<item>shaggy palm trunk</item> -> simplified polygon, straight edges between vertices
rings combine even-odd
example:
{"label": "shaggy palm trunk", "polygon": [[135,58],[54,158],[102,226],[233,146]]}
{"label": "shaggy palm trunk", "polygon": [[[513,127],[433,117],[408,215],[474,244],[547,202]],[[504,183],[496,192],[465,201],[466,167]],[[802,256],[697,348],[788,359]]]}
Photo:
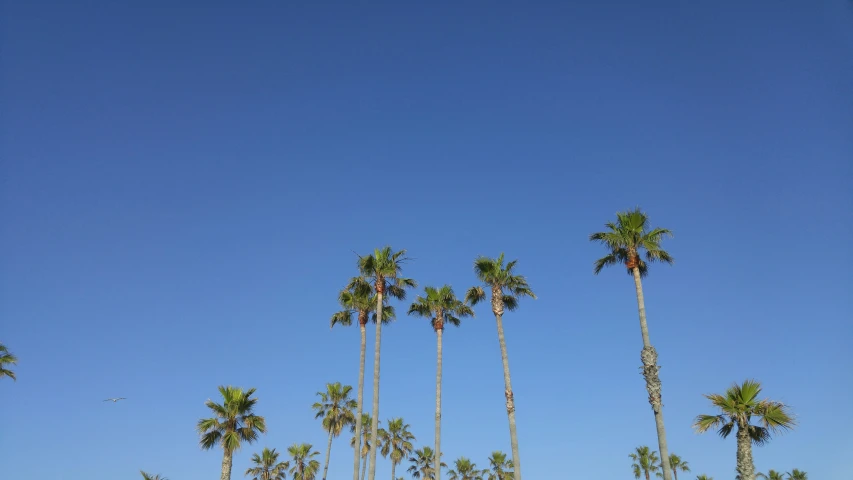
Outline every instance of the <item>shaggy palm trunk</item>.
{"label": "shaggy palm trunk", "polygon": [[649,397],[649,402],[653,408],[659,445],[659,450],[664,480],[671,480],[671,471],[663,418],[661,392],[661,383],[658,373],[660,368],[657,364],[657,352],[650,342],[646,318],[643,293],[639,268],[635,265],[632,269],[635,284],[643,345],[641,353],[641,358],[643,365],[643,372]]}
{"label": "shaggy palm trunk", "polygon": [[357,407],[355,430],[356,444],[354,448],[354,480],[359,480],[359,469],[361,458],[362,424],[363,399],[364,383],[365,360],[366,352],[366,325],[361,320],[361,311],[360,313],[359,323],[361,340],[360,349],[359,375],[358,382]]}
{"label": "shaggy palm trunk", "polygon": [[437,335],[437,363],[436,386],[436,400],[435,423],[435,456],[434,460],[435,480],[440,480],[440,462],[441,452],[440,448],[441,430],[441,393],[442,371],[442,348],[443,326],[437,325],[436,333]]}
{"label": "shaggy palm trunk", "polygon": [[333,438],[332,432],[330,430],[327,447],[327,451],[322,479],[326,480],[327,476],[328,469],[332,444]]}
{"label": "shaggy palm trunk", "polygon": [[233,452],[226,448],[224,450],[224,454],[222,463],[221,476],[221,480],[230,480],[231,476],[232,464],[232,456]]}
{"label": "shaggy palm trunk", "polygon": [[501,352],[505,385],[506,410],[508,415],[514,470],[514,480],[521,480],[521,472],[519,451],[517,437],[514,398],[511,383],[509,364],[502,322],[503,307],[502,292],[498,289],[494,289],[492,293],[492,306],[496,321],[499,341]]}
{"label": "shaggy palm trunk", "polygon": [[383,308],[384,279],[377,277],[377,303],[376,312],[377,316],[375,342],[372,410],[371,441],[369,459],[370,463],[368,471],[368,480],[375,480],[376,459],[378,443],[379,397],[380,373],[380,359],[381,331]]}
{"label": "shaggy palm trunk", "polygon": [[747,427],[739,425],[737,433],[737,451],[736,468],[741,480],[755,480],[754,467],[751,448],[751,438],[749,437]]}

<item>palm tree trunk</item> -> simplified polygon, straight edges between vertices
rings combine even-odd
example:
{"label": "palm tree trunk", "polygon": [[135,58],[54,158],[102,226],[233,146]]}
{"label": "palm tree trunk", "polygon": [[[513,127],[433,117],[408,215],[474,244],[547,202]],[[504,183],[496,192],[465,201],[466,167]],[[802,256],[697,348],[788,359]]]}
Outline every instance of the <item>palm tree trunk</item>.
{"label": "palm tree trunk", "polygon": [[635,266],[632,270],[635,283],[643,346],[641,353],[641,358],[643,365],[643,374],[646,381],[646,386],[649,396],[649,402],[653,409],[659,445],[659,450],[664,480],[671,480],[671,474],[662,407],[661,390],[661,383],[658,373],[660,368],[657,364],[657,352],[650,343],[645,310],[642,286],[639,268]]}
{"label": "palm tree trunk", "polygon": [[327,451],[322,479],[322,480],[326,480],[327,476],[328,469],[332,444],[333,438],[332,432],[330,431],[328,440]]}
{"label": "palm tree trunk", "polygon": [[514,400],[511,384],[508,356],[505,341],[504,332],[502,324],[502,311],[495,311],[495,315],[501,352],[505,385],[506,408],[508,416],[514,469],[514,480],[521,480],[521,475],[520,460],[517,437]]}
{"label": "palm tree trunk", "polygon": [[230,480],[231,476],[232,464],[232,453],[229,449],[224,449],[224,454],[222,464],[221,476],[221,480]]}
{"label": "palm tree trunk", "polygon": [[365,361],[366,351],[366,326],[360,323],[360,335],[361,339],[360,350],[359,377],[358,382],[357,405],[355,432],[356,444],[354,448],[354,480],[359,480],[359,469],[361,457],[362,427],[363,396],[364,386]]}
{"label": "palm tree trunk", "polygon": [[646,480],[650,480],[650,477],[649,470],[645,469],[647,470],[644,470],[645,478]]}
{"label": "palm tree trunk", "polygon": [[[371,432],[371,440],[368,475],[368,480],[375,480],[376,459],[378,443],[379,397],[380,373],[380,359],[381,331],[383,308],[383,292],[377,288],[377,303],[376,312],[377,316],[375,341],[374,364],[372,419]],[[377,279],[377,283],[384,280]]]}
{"label": "palm tree trunk", "polygon": [[442,346],[443,328],[436,329],[437,337],[437,363],[436,386],[436,400],[435,423],[435,457],[434,461],[435,475],[435,480],[440,480],[440,462],[441,452],[440,448],[441,430],[441,394],[442,372]]}
{"label": "palm tree trunk", "polygon": [[395,474],[395,470],[396,464],[392,458],[392,467],[391,471],[392,475],[392,480],[396,480]]}
{"label": "palm tree trunk", "polygon": [[736,462],[737,471],[740,476],[740,480],[755,480],[754,467],[751,449],[751,440],[748,434],[747,428],[739,425],[737,433],[737,457]]}
{"label": "palm tree trunk", "polygon": [[361,480],[365,480],[366,478],[366,474],[367,468],[369,461],[369,459],[366,455],[363,459],[363,463],[361,476]]}
{"label": "palm tree trunk", "polygon": [[[678,480],[677,475],[677,469],[672,469],[672,470],[675,480]],[[670,466],[671,467],[672,467],[671,463]]]}

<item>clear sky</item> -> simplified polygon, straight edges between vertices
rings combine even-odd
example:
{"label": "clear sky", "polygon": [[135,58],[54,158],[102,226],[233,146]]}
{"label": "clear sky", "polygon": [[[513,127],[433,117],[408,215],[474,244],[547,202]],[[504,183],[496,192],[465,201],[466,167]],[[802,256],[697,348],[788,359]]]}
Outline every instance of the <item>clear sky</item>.
{"label": "clear sky", "polygon": [[[593,277],[592,264],[604,251],[586,240],[618,211],[639,205],[676,236],[664,244],[677,260],[673,267],[654,266],[645,284],[651,339],[659,351],[670,450],[689,460],[693,473],[733,479],[736,442],[691,431],[692,418],[711,409],[702,395],[753,377],[763,382],[767,396],[790,403],[801,425],[754,452],[758,470],[803,468],[815,479],[850,478],[853,385],[851,345],[853,193],[853,5],[843,0],[544,2],[345,2],[249,1],[45,2],[5,1],[2,8],[2,204],[0,338],[20,359],[17,382],[0,380],[0,478],[133,479],[140,468],[179,480],[217,479],[222,451],[200,451],[194,427],[220,383],[256,388],[270,433],[235,456],[233,479],[241,479],[251,453],[268,446],[284,450],[293,442],[311,442],[324,453],[326,436],[309,408],[326,381],[357,382],[358,331],[328,329],[338,290],[355,271],[355,254],[388,244],[411,253],[405,272],[424,285],[452,284],[459,293],[473,284],[472,259],[506,251],[540,297],[505,317],[524,472],[528,480],[631,478],[629,451],[641,444],[657,447],[653,418],[638,367],[641,344],[633,282],[618,268]],[[510,450],[494,317],[483,306],[477,316],[445,334],[443,451],[448,462],[463,454],[483,467],[491,450]],[[423,446],[433,443],[435,337],[425,319],[401,318],[383,334],[381,417],[403,416]],[[333,446],[329,479],[350,479],[351,451],[344,437]],[[380,461],[377,479],[390,476],[389,461]],[[119,404],[101,402],[112,395],[129,397]]]}

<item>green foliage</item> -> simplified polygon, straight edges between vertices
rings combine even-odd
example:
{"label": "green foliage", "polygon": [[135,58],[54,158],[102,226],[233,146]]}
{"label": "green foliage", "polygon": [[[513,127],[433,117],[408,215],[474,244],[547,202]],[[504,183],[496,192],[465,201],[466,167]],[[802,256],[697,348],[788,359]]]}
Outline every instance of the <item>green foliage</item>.
{"label": "green foliage", "polygon": [[250,397],[254,394],[255,389],[251,388],[245,392],[240,388],[229,386],[219,386],[219,392],[223,399],[223,403],[218,404],[209,399],[205,405],[214,413],[213,417],[199,420],[197,430],[201,437],[200,444],[203,449],[210,449],[218,445],[226,451],[232,452],[240,448],[242,443],[252,443],[258,439],[259,433],[266,433],[265,418],[252,413],[258,400]]}
{"label": "green foliage", "polygon": [[465,457],[461,457],[454,462],[454,469],[450,470],[448,473],[449,480],[483,480],[482,473],[484,473],[477,469],[475,464]]}
{"label": "green foliage", "polygon": [[16,356],[9,352],[7,348],[4,344],[0,344],[0,378],[5,376],[10,378],[16,381],[16,374],[7,366],[17,365],[18,360]]}
{"label": "green foliage", "polygon": [[512,461],[507,458],[507,454],[500,451],[494,451],[488,459],[489,465],[489,469],[483,471],[483,473],[486,477],[486,480],[511,480],[514,478],[513,465]]}
{"label": "green foliage", "polygon": [[714,480],[712,479],[714,478],[704,474],[701,474],[696,477],[696,480]]}
{"label": "green foliage", "polygon": [[438,289],[429,286],[425,287],[425,295],[417,297],[416,301],[412,303],[407,314],[422,317],[429,318],[432,326],[435,330],[443,329],[446,323],[455,326],[459,326],[461,322],[461,317],[467,317],[474,316],[474,311],[470,306],[457,299],[453,290],[449,285],[445,285]]}
{"label": "green foliage", "polygon": [[144,480],[168,480],[167,478],[158,474],[153,475],[140,470],[140,473],[143,479]]}
{"label": "green foliage", "polygon": [[514,269],[518,260],[509,261],[504,267],[504,252],[495,259],[481,256],[474,261],[474,272],[483,285],[472,287],[466,292],[466,303],[473,305],[485,300],[487,295],[484,287],[488,288],[492,295],[493,311],[496,304],[513,312],[518,306],[518,299],[523,296],[528,296],[536,300],[536,296],[529,286],[524,276],[515,274]]}
{"label": "green foliage", "polygon": [[380,453],[385,457],[389,456],[393,464],[398,465],[413,452],[414,448],[412,442],[416,440],[415,436],[409,431],[410,426],[404,423],[403,418],[393,418],[388,421],[388,430],[381,430],[379,437],[381,444],[381,448]]}
{"label": "green foliage", "polygon": [[252,456],[251,461],[255,466],[246,470],[245,476],[253,476],[253,480],[285,480],[287,471],[290,465],[287,461],[278,462],[279,454],[275,449],[264,448],[260,455],[256,453]]}
{"label": "green foliage", "polygon": [[[664,236],[672,237],[672,231],[661,228],[648,229],[648,216],[638,208],[624,212],[617,212],[617,222],[606,222],[607,231],[590,234],[590,241],[597,242],[605,246],[609,253],[595,262],[594,273],[598,274],[604,267],[619,264],[628,264],[631,259],[637,260],[637,266],[642,277],[646,276],[648,272],[648,263],[661,262],[672,264],[674,260],[660,245],[661,241]],[[640,255],[640,251],[645,251],[645,261]],[[627,273],[632,274],[631,268]]]}
{"label": "green foliage", "polygon": [[289,471],[291,473],[293,480],[315,480],[317,474],[320,468],[320,462],[313,458],[320,454],[318,451],[312,451],[313,445],[306,443],[294,444],[288,448],[288,453],[291,457],[291,467]]}
{"label": "green foliage", "polygon": [[[362,277],[353,277],[346,286],[339,294],[338,301],[343,310],[333,314],[330,320],[330,327],[337,325],[348,326],[353,325],[353,315],[357,321],[366,323],[369,321],[376,322],[376,296],[370,283]],[[383,308],[383,325],[394,319],[396,312],[392,306],[385,304]]]}
{"label": "green foliage", "polygon": [[[417,286],[417,282],[411,279],[401,277],[403,263],[409,259],[405,256],[406,250],[393,251],[389,245],[380,249],[375,249],[372,255],[359,257],[358,266],[361,276],[359,280],[354,279],[353,282],[367,281],[377,292],[383,291],[384,295],[401,300],[405,299],[406,288],[412,288]],[[350,287],[355,286],[351,283]]]}
{"label": "green foliage", "polygon": [[334,437],[339,436],[345,426],[355,425],[355,416],[354,411],[357,407],[357,402],[349,397],[352,390],[352,386],[344,386],[339,382],[326,384],[326,392],[319,392],[316,394],[320,397],[320,401],[313,404],[312,408],[316,413],[314,418],[322,418],[322,427]]}
{"label": "green foliage", "polygon": [[[408,469],[408,473],[415,479],[431,480],[435,480],[435,468],[434,470],[435,453],[430,447],[426,446],[421,449],[415,450],[413,454],[408,458],[411,465]],[[440,462],[440,468],[446,468],[447,466],[444,462]]]}
{"label": "green foliage", "polygon": [[756,477],[762,478],[766,480],[784,480],[785,478],[783,472],[780,472],[770,469],[767,474],[761,473],[756,473]]}
{"label": "green foliage", "polygon": [[656,451],[651,450],[648,446],[637,446],[634,453],[629,454],[629,457],[633,460],[632,467],[632,472],[635,478],[638,479],[644,474],[648,479],[651,473],[655,473],[660,469],[659,462],[659,458]]}
{"label": "green foliage", "polygon": [[788,473],[788,479],[791,480],[808,480],[807,472],[796,469],[793,469],[792,471]]}

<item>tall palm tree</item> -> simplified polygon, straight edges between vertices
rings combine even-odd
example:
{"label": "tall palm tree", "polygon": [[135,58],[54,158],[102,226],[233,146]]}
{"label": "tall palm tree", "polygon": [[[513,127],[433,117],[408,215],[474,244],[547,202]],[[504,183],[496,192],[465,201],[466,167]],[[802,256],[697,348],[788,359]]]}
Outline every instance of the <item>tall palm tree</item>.
{"label": "tall palm tree", "polygon": [[316,413],[315,418],[322,418],[323,429],[329,433],[326,458],[322,479],[326,480],[327,475],[333,438],[338,437],[345,427],[356,423],[353,410],[357,408],[357,402],[349,397],[352,387],[343,385],[339,382],[326,384],[326,392],[317,392],[321,400],[313,404],[312,408]]}
{"label": "tall palm tree", "polygon": [[143,479],[144,480],[169,480],[165,477],[159,474],[155,474],[153,475],[140,470],[140,473]]}
{"label": "tall palm tree", "polygon": [[507,459],[507,455],[500,451],[494,451],[488,459],[489,465],[489,469],[485,470],[483,474],[487,474],[487,480],[511,480],[513,477],[513,466],[512,461]]}
{"label": "tall palm tree", "polygon": [[376,324],[372,410],[371,441],[368,475],[369,480],[375,480],[376,457],[378,442],[380,366],[381,329],[383,316],[383,299],[386,294],[400,300],[405,299],[406,289],[417,285],[414,280],[401,277],[402,265],[407,259],[405,250],[393,251],[389,245],[380,249],[375,249],[372,255],[360,257],[358,263],[361,278],[372,284],[376,293]]}
{"label": "tall palm tree", "polygon": [[313,445],[306,443],[294,444],[288,448],[288,452],[291,457],[292,466],[289,471],[291,473],[293,480],[314,480],[320,468],[320,462],[313,458],[320,454],[316,451],[312,451]]}
{"label": "tall palm tree", "polygon": [[640,446],[636,448],[634,453],[629,454],[629,456],[633,461],[632,468],[633,474],[636,479],[640,479],[641,475],[645,474],[645,480],[650,480],[650,473],[656,473],[660,467],[658,466],[659,458],[656,451],[651,450],[648,446]]}
{"label": "tall palm tree", "polygon": [[780,472],[770,469],[767,474],[759,473],[761,472],[755,474],[756,478],[762,478],[766,480],[785,480],[784,472]]}
{"label": "tall palm tree", "polygon": [[[608,254],[595,262],[594,275],[600,273],[603,267],[622,264],[627,268],[627,273],[633,277],[635,285],[643,345],[641,357],[646,385],[655,419],[664,480],[671,480],[671,475],[662,408],[661,383],[658,372],[660,368],[657,364],[657,352],[650,342],[646,316],[641,278],[648,274],[648,264],[655,262],[674,263],[670,254],[661,248],[660,243],[664,236],[673,236],[669,230],[661,228],[649,228],[648,216],[638,208],[629,211],[617,213],[617,221],[606,223],[607,231],[590,234],[590,240],[601,244],[608,250]],[[645,261],[640,255],[645,250]]]}
{"label": "tall palm tree", "polygon": [[0,343],[0,378],[6,376],[16,381],[16,377],[14,371],[7,368],[7,366],[16,365],[18,360],[16,356],[9,352],[6,346]]}
{"label": "tall palm tree", "polygon": [[[360,438],[353,436],[350,442],[351,447],[359,450],[361,462],[361,475],[360,480],[365,480],[368,463],[368,459],[371,443],[370,438],[371,432],[367,429],[363,429]],[[370,425],[372,422],[372,416],[368,413],[364,413],[361,415],[362,419],[362,425]],[[381,439],[385,434],[385,430],[379,427],[379,438]],[[355,433],[355,427],[353,424],[350,428],[351,433]],[[358,447],[356,444],[358,441]],[[381,426],[381,421],[379,423]]]}
{"label": "tall palm tree", "polygon": [[[409,458],[410,466],[407,471],[414,479],[435,480],[435,461],[436,455],[430,447],[425,446],[421,449],[415,450]],[[439,463],[440,468],[448,466],[443,462]]]}
{"label": "tall palm tree", "polygon": [[382,442],[381,453],[384,457],[390,456],[392,464],[391,475],[392,473],[392,480],[396,479],[395,473],[396,467],[413,452],[414,448],[412,442],[416,440],[415,436],[409,431],[410,426],[404,422],[403,418],[393,418],[388,421],[388,427],[387,431],[381,430],[380,438]]}
{"label": "tall palm tree", "polygon": [[680,470],[683,472],[690,472],[690,468],[688,462],[684,460],[679,456],[673,453],[669,455],[669,463],[672,470],[674,474],[675,480],[678,480],[678,471]]}
{"label": "tall palm tree", "polygon": [[[436,385],[435,436],[435,450],[437,454],[436,461],[440,455],[441,425],[441,396],[442,374],[442,340],[445,323],[458,327],[461,322],[461,317],[474,316],[473,308],[458,300],[450,285],[445,285],[438,289],[431,287],[425,287],[425,295],[417,297],[416,301],[410,306],[408,314],[431,319],[431,325],[437,336],[437,362]],[[436,480],[440,480],[440,470],[436,465]]]}
{"label": "tall palm tree", "polygon": [[807,472],[796,469],[793,469],[792,471],[787,474],[789,480],[808,480]]}
{"label": "tall palm tree", "polygon": [[[704,395],[720,413],[713,415],[700,415],[696,417],[694,427],[700,434],[712,429],[718,429],[718,434],[725,438],[737,428],[737,471],[742,480],[755,480],[755,471],[752,456],[752,444],[763,445],[771,440],[772,434],[791,429],[795,426],[795,421],[789,407],[780,402],[758,398],[762,388],[760,383],[754,380],[746,380],[740,385],[734,384],[723,394],[708,394]],[[752,425],[752,419],[758,420],[759,425]]]}
{"label": "tall palm tree", "polygon": [[704,474],[701,474],[696,477],[696,480],[714,480],[712,479],[714,478]]}
{"label": "tall palm tree", "polygon": [[200,444],[203,449],[211,449],[218,445],[222,447],[224,452],[221,475],[221,480],[231,480],[232,458],[234,451],[238,450],[243,442],[251,444],[257,440],[260,433],[266,433],[265,418],[254,414],[254,407],[259,399],[250,397],[255,393],[254,387],[244,391],[240,388],[229,386],[221,386],[217,389],[223,398],[222,404],[218,404],[208,399],[205,405],[213,412],[214,417],[200,420],[197,424],[197,430],[201,437]]}
{"label": "tall palm tree", "polygon": [[496,259],[480,256],[474,262],[475,275],[482,282],[481,286],[471,287],[466,294],[466,302],[474,306],[487,298],[487,288],[491,295],[491,306],[496,322],[504,375],[506,407],[508,416],[515,480],[521,480],[520,458],[517,438],[514,397],[512,389],[508,357],[502,321],[502,317],[505,310],[514,311],[518,306],[519,297],[526,296],[536,299],[536,295],[529,286],[524,276],[515,274],[514,269],[518,260],[513,260],[504,265],[504,255],[502,252]]}
{"label": "tall palm tree", "polygon": [[454,468],[447,473],[450,480],[482,480],[482,472],[476,468],[475,464],[465,457],[461,457],[454,461]]}
{"label": "tall palm tree", "polygon": [[252,456],[251,461],[255,466],[246,470],[244,476],[253,476],[253,480],[285,480],[287,471],[290,465],[287,461],[278,462],[279,454],[275,449],[264,448],[260,454],[256,453]]}
{"label": "tall palm tree", "polygon": [[[372,312],[372,320],[376,322],[376,297],[370,284],[361,277],[352,278],[347,287],[339,293],[339,303],[343,309],[332,315],[330,324],[332,328],[336,325],[349,326],[353,324],[353,316],[356,316],[360,331],[360,346],[359,379],[357,397],[357,405],[355,414],[356,422],[354,426],[355,438],[362,439],[363,400],[366,347],[366,326]],[[359,480],[358,474],[360,462],[365,457],[360,454],[360,448],[354,448],[354,480]],[[396,315],[392,306],[385,305],[383,314],[382,323],[388,323]]]}

